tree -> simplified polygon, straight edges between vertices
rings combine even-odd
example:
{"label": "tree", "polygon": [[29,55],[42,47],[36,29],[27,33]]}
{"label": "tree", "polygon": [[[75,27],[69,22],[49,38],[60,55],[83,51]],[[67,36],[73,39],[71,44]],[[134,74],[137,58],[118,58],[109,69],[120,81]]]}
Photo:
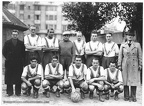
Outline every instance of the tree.
{"label": "tree", "polygon": [[[82,32],[86,39],[86,41],[89,41],[90,39],[90,35],[91,31],[95,29],[96,30],[100,29],[100,28],[114,18],[114,17],[119,16],[120,16],[121,20],[124,20],[129,28],[132,29],[137,29],[138,22],[140,25],[140,21],[138,20],[142,20],[142,8],[139,8],[143,6],[142,3],[121,3],[113,2],[115,3],[99,2],[66,2],[68,3],[64,3],[63,8],[64,17],[65,17],[70,21],[73,23],[70,26],[69,24],[69,28],[77,30]],[[142,26],[142,23],[141,24]]]}

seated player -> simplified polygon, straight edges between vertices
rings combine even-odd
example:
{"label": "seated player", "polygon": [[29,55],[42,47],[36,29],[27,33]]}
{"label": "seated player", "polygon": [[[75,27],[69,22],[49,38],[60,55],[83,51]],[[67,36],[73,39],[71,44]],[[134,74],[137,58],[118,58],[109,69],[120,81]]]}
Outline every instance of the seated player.
{"label": "seated player", "polygon": [[23,72],[21,78],[23,82],[22,85],[22,90],[24,90],[26,95],[29,96],[30,96],[31,92],[31,88],[33,87],[33,91],[34,95],[33,96],[34,98],[38,98],[38,91],[40,87],[41,83],[41,74],[43,70],[42,66],[36,62],[38,62],[38,61],[36,57],[31,57],[30,62],[30,64],[24,67]]}
{"label": "seated player", "polygon": [[87,75],[87,81],[89,85],[90,95],[89,93],[89,98],[92,99],[93,99],[93,93],[95,89],[99,92],[99,100],[102,102],[104,102],[104,98],[103,100],[102,96],[104,88],[104,82],[106,79],[104,69],[103,67],[99,66],[99,60],[94,58],[92,61],[92,66],[88,68]]}
{"label": "seated player", "polygon": [[69,68],[69,80],[72,90],[72,92],[75,92],[76,90],[76,88],[80,88],[81,98],[84,99],[85,98],[85,94],[88,90],[88,84],[86,82],[87,66],[86,65],[82,63],[82,60],[80,56],[76,56],[75,59],[75,64],[71,64]]}
{"label": "seated player", "polygon": [[57,86],[56,92],[56,96],[59,97],[60,97],[60,91],[63,87],[63,80],[62,82],[63,76],[63,68],[61,64],[59,63],[58,62],[58,58],[57,56],[53,56],[52,59],[51,63],[47,64],[45,68],[44,81],[43,80],[42,85],[45,91],[45,93],[44,93],[47,98],[51,97],[50,96],[50,90],[51,90],[53,86]]}
{"label": "seated player", "polygon": [[123,83],[122,75],[121,71],[116,68],[116,63],[114,62],[110,62],[109,68],[105,69],[106,74],[107,72],[106,76],[107,80],[105,81],[105,85],[104,89],[105,87],[106,98],[108,101],[109,97],[109,90],[110,90],[114,91],[115,89],[115,95],[114,99],[117,100],[118,100],[118,94],[122,93],[124,88]]}

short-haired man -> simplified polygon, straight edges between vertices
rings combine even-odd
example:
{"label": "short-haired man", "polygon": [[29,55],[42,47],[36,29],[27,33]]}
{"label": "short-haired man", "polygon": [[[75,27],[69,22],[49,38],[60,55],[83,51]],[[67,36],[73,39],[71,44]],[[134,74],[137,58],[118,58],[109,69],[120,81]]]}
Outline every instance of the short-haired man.
{"label": "short-haired man", "polygon": [[114,62],[110,62],[109,68],[105,69],[106,74],[107,72],[106,76],[107,80],[105,81],[105,85],[104,89],[105,87],[106,98],[108,101],[109,97],[109,90],[115,90],[115,98],[113,99],[118,100],[118,94],[122,93],[124,88],[123,83],[122,75],[121,71],[116,68],[116,63]]}
{"label": "short-haired man", "polygon": [[30,64],[24,67],[23,72],[21,78],[23,82],[22,85],[22,90],[27,91],[24,93],[28,96],[30,96],[31,92],[31,88],[33,87],[33,94],[34,92],[33,96],[34,98],[38,98],[38,93],[41,83],[41,74],[43,70],[42,66],[39,64],[38,65],[37,58],[35,57],[31,57],[30,62]]}
{"label": "short-haired man", "polygon": [[86,43],[82,38],[83,36],[81,32],[77,32],[77,39],[74,41],[73,41],[75,48],[75,56],[79,56],[77,55],[81,56],[82,60],[82,63],[85,63],[85,55],[84,51]]}
{"label": "short-haired man", "polygon": [[44,79],[45,79],[42,84],[43,87],[45,91],[45,93],[44,93],[47,98],[51,97],[50,96],[50,88],[51,90],[53,86],[57,86],[56,92],[56,96],[59,97],[60,97],[60,90],[62,90],[63,86],[63,79],[62,81],[63,77],[63,68],[61,64],[59,63],[58,62],[58,58],[57,56],[53,56],[52,59],[51,63],[47,64],[45,68],[45,74]]}
{"label": "short-haired man", "polygon": [[85,94],[88,90],[88,84],[86,82],[87,66],[86,65],[82,63],[82,60],[80,56],[76,56],[75,59],[75,63],[70,65],[69,70],[69,81],[72,89],[72,93],[73,91],[74,93],[76,88],[80,88],[81,98],[84,99],[85,98]]}
{"label": "short-haired man", "polygon": [[30,58],[34,56],[36,56],[38,60],[38,63],[41,63],[41,58],[39,52],[42,48],[41,47],[41,41],[42,41],[40,36],[36,35],[36,26],[32,25],[31,27],[30,25],[30,29],[31,33],[29,35],[25,35],[24,38],[24,43],[26,50],[25,48],[26,54],[25,65],[28,65],[30,61]]}
{"label": "short-haired man", "polygon": [[97,37],[98,35],[96,31],[92,31],[91,36],[91,41],[88,42],[85,47],[85,52],[87,56],[86,64],[88,68],[90,67],[92,62],[93,58],[97,58],[100,62],[100,59],[102,55],[102,43],[98,41],[97,42]]}
{"label": "short-haired man", "polygon": [[117,44],[116,43],[112,41],[112,35],[113,37],[112,33],[108,33],[107,32],[106,37],[107,42],[103,44],[103,53],[104,53],[102,61],[102,65],[104,69],[109,68],[110,61],[114,61],[117,62],[119,52],[119,48]]}
{"label": "short-haired man", "polygon": [[43,67],[44,69],[46,65],[51,62],[52,58],[54,55],[58,55],[58,50],[59,46],[58,42],[59,44],[58,40],[54,35],[54,29],[50,29],[48,30],[47,31],[47,36],[42,39],[43,53],[43,57],[42,61]]}
{"label": "short-haired man", "polygon": [[93,99],[93,93],[95,89],[99,92],[99,100],[102,102],[104,102],[104,98],[103,100],[102,96],[104,89],[104,81],[106,80],[105,71],[104,73],[104,68],[101,66],[99,66],[99,60],[94,58],[92,61],[92,66],[88,68],[87,75],[87,81],[89,85],[90,95],[89,93],[89,98],[92,99]]}

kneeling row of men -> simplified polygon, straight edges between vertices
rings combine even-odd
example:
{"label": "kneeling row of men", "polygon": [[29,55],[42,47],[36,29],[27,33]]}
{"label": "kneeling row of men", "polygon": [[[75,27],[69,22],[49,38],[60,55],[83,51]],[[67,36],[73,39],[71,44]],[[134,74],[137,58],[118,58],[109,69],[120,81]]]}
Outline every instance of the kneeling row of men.
{"label": "kneeling row of men", "polygon": [[[116,68],[116,64],[114,62],[110,62],[109,68],[105,69],[105,71],[103,67],[99,66],[99,60],[95,59],[92,60],[92,66],[87,69],[86,65],[82,63],[82,61],[81,57],[77,56],[75,59],[75,63],[70,65],[67,79],[64,78],[64,73],[62,65],[58,62],[58,58],[57,56],[53,56],[51,63],[50,63],[46,65],[44,73],[41,65],[37,63],[37,59],[33,56],[30,61],[30,65],[25,66],[22,74],[21,78],[23,82],[22,85],[22,89],[26,92],[24,92],[28,97],[31,93],[31,89],[33,86],[33,94],[34,98],[38,98],[38,92],[41,85],[41,83],[44,90],[43,94],[47,97],[50,97],[50,90],[51,92],[53,86],[57,86],[56,92],[56,96],[60,98],[60,92],[66,92],[70,94],[71,92],[75,92],[76,88],[80,88],[81,98],[84,99],[86,93],[89,93],[89,98],[93,100],[94,91],[96,88],[96,91],[99,96],[99,101],[104,102],[102,95],[105,94],[105,99],[109,99],[109,92],[111,89],[111,93],[115,100],[118,100],[118,94],[123,92],[123,83],[121,71]],[[114,92],[115,89],[115,94]]]}

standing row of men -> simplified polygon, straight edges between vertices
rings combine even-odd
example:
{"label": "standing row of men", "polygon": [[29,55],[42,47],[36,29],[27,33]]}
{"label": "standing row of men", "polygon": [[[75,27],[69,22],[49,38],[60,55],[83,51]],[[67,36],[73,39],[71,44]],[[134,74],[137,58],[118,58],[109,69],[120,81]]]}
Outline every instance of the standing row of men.
{"label": "standing row of men", "polygon": [[[59,55],[59,62],[62,64],[64,72],[66,69],[67,76],[66,74],[67,77],[69,72],[69,67],[74,61],[75,56],[80,56],[82,59],[83,63],[86,63],[87,68],[91,67],[94,58],[100,62],[100,63],[104,68],[105,69],[109,67],[110,61],[115,63],[117,62],[118,54],[119,56],[118,63],[119,69],[123,70],[121,71],[128,74],[124,78],[124,90],[128,93],[124,93],[125,100],[130,100],[128,99],[134,98],[131,100],[135,101],[136,99],[136,88],[137,84],[135,84],[139,79],[138,72],[140,72],[135,70],[141,69],[142,65],[141,49],[139,43],[136,43],[132,41],[132,36],[135,35],[131,33],[127,33],[127,42],[121,45],[120,52],[119,54],[119,50],[119,49],[116,43],[112,42],[112,35],[111,33],[107,34],[106,35],[107,42],[103,44],[101,42],[97,41],[97,34],[94,30],[91,34],[91,41],[87,43],[81,39],[83,34],[79,33],[77,35],[77,40],[76,40],[72,43],[69,39],[70,32],[64,32],[63,35],[63,41],[59,41],[53,36],[54,30],[49,30],[48,32],[48,36],[43,38],[42,38],[35,34],[35,28],[33,25],[31,28],[31,34],[24,37],[24,45],[21,41],[21,45],[19,48],[17,45],[18,41],[16,36],[16,31],[13,31],[12,34],[13,39],[12,39],[5,43],[3,50],[3,54],[6,59],[6,70],[10,75],[5,77],[8,81],[10,76],[11,77],[17,73],[12,72],[13,74],[10,73],[9,69],[10,70],[12,70],[12,66],[13,67],[13,69],[17,62],[20,63],[20,62],[13,60],[13,59],[18,58],[23,60],[25,56],[24,47],[25,44],[26,57],[25,61],[25,65],[29,65],[31,57],[36,56],[38,59],[38,63],[42,63],[43,69],[46,69],[46,65],[50,63],[54,55]],[[7,81],[6,80],[7,87],[7,91],[8,95],[12,95],[13,94],[12,85],[17,83],[13,82],[7,83]],[[128,90],[128,86],[132,86],[132,91],[133,91],[129,97]],[[132,73],[135,72],[134,81],[132,80],[130,75],[129,74],[129,70],[131,74]],[[14,53],[18,51],[22,52],[20,57],[16,57],[19,56]],[[39,55],[42,50],[43,52],[43,56]],[[45,72],[46,71],[42,71],[42,76],[44,76]],[[11,63],[12,59],[14,62],[13,63],[12,65]],[[15,70],[19,70],[21,69],[17,69]],[[20,75],[22,71],[18,71],[21,72]],[[41,78],[44,79],[44,77]],[[72,82],[71,79],[70,82]],[[14,47],[9,47],[12,46]],[[132,65],[134,66],[129,66]],[[20,94],[19,92],[18,95]]]}

